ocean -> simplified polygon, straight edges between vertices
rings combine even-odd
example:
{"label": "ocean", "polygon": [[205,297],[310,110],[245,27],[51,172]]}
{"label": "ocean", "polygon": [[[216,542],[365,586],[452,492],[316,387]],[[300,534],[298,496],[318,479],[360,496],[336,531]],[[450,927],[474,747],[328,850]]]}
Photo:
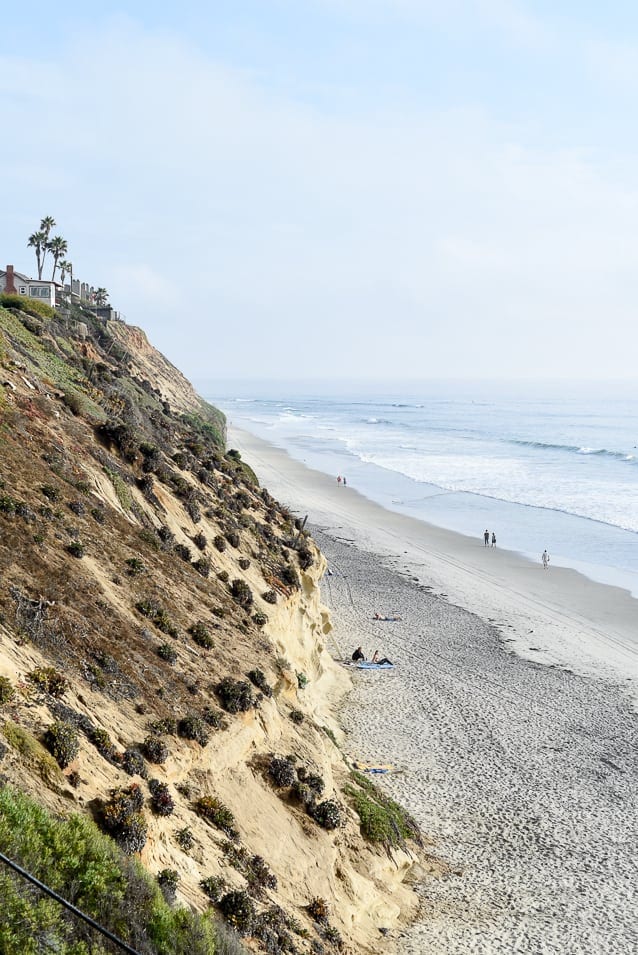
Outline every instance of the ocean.
{"label": "ocean", "polygon": [[391,510],[482,540],[484,529],[496,534],[497,546],[518,552],[536,561],[547,548],[553,564],[575,568],[591,579],[620,586],[638,595],[638,384],[502,384],[454,382],[344,386],[339,384],[205,383],[199,385],[200,393],[227,414],[230,423],[286,450],[292,457],[332,476],[345,475],[348,485]]}

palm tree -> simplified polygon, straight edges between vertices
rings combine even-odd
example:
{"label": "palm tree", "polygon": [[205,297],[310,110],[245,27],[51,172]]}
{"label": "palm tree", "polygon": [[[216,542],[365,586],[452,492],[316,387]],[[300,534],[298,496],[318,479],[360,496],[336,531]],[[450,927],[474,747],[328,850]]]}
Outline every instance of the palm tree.
{"label": "palm tree", "polygon": [[58,262],[67,252],[67,243],[65,239],[60,236],[56,236],[46,243],[46,250],[52,253],[53,259],[52,281],[55,281],[55,276],[58,266]]}
{"label": "palm tree", "polygon": [[64,260],[59,262],[60,276],[60,282],[64,286],[66,275],[69,274],[72,282],[72,273],[73,267],[71,262]]}
{"label": "palm tree", "polygon": [[108,294],[107,290],[101,287],[96,289],[94,293],[95,304],[99,306],[104,306],[107,304]]}
{"label": "palm tree", "polygon": [[46,251],[47,236],[43,230],[38,232],[34,232],[29,238],[28,243],[28,247],[34,247],[36,256],[38,272],[38,278],[41,279],[44,262],[44,258]]}
{"label": "palm tree", "polygon": [[[40,231],[44,234],[45,238],[44,249],[42,254],[41,271],[44,268],[44,263],[47,251],[49,251],[49,238],[51,229],[57,224],[52,216],[46,216],[41,220],[40,227]],[[40,272],[38,278],[42,277]]]}

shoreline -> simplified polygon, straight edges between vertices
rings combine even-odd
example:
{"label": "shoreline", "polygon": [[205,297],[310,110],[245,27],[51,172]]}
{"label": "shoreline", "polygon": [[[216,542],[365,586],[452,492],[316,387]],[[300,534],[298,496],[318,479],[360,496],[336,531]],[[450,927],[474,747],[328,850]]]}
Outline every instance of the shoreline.
{"label": "shoreline", "polygon": [[474,539],[389,510],[363,496],[352,486],[338,487],[333,479],[293,459],[287,453],[251,433],[229,426],[229,445],[236,446],[274,496],[313,523],[356,537],[358,544],[375,553],[401,560],[404,570],[450,601],[499,627],[508,646],[523,658],[547,665],[566,667],[587,676],[603,677],[628,690],[638,705],[638,600],[621,588],[592,581],[573,569],[551,565],[547,571],[517,552],[483,546],[482,528]]}
{"label": "shoreline", "polygon": [[[422,905],[419,922],[391,931],[388,941],[393,955],[439,952],[449,955],[591,955],[592,951],[629,955],[638,948],[638,929],[633,918],[638,834],[638,719],[629,694],[636,687],[621,670],[636,654],[629,627],[637,604],[624,590],[591,583],[577,573],[561,568],[544,569],[520,557],[389,512],[299,463],[259,439],[232,429],[232,441],[274,496],[308,519],[332,572],[322,580],[323,601],[330,610],[338,656],[347,656],[361,643],[368,656],[378,648],[398,665],[390,672],[353,671],[351,691],[339,708],[348,758],[393,764],[398,772],[376,778],[383,789],[407,809],[433,844],[432,852],[449,864],[449,875],[439,878],[424,875],[417,889]],[[374,621],[373,612],[400,614],[401,621]],[[599,609],[595,623],[585,621],[583,604]],[[539,626],[545,626],[543,643],[538,638]]]}

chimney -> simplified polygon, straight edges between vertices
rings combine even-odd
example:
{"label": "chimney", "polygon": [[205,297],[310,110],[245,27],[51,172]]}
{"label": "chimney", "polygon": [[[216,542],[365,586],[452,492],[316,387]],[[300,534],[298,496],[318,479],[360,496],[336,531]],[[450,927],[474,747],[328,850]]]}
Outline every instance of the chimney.
{"label": "chimney", "polygon": [[7,294],[17,294],[17,290],[15,286],[14,279],[14,269],[13,265],[7,265],[6,270],[5,281],[5,285],[4,292]]}

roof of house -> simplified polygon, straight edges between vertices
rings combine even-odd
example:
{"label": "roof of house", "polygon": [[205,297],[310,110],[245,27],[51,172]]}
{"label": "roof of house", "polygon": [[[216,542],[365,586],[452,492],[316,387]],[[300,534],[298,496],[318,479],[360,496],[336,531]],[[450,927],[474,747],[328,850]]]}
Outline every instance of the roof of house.
{"label": "roof of house", "polygon": [[[29,282],[33,280],[27,276],[14,270],[13,274],[14,278],[23,282]],[[0,270],[0,277],[5,277],[8,273],[4,270]]]}

